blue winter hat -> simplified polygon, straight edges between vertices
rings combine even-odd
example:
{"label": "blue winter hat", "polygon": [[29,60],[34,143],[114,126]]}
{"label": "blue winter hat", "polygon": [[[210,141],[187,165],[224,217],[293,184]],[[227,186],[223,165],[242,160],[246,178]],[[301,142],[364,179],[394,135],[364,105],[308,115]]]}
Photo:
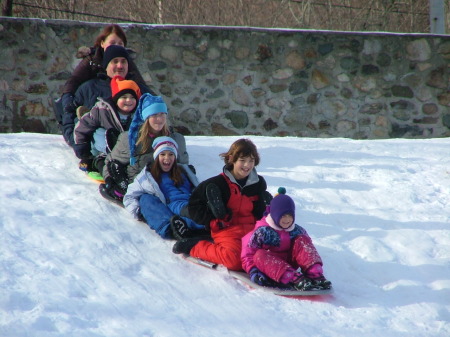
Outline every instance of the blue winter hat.
{"label": "blue winter hat", "polygon": [[286,195],[286,191],[283,187],[278,189],[279,194],[273,198],[270,204],[270,214],[275,223],[279,227],[281,227],[279,223],[283,215],[288,214],[292,216],[295,224],[295,204],[292,198]]}
{"label": "blue winter hat", "polygon": [[154,96],[148,93],[144,93],[140,99],[128,131],[128,136],[130,152],[130,165],[134,165],[136,162],[135,154],[136,148],[136,144],[139,132],[140,127],[146,120],[149,117],[160,112],[168,113],[167,106],[161,96]]}
{"label": "blue winter hat", "polygon": [[152,146],[154,150],[153,157],[156,161],[156,159],[162,151],[170,151],[174,153],[175,157],[179,156],[178,155],[178,146],[177,142],[173,139],[169,137],[163,136],[164,137],[159,137],[154,140]]}
{"label": "blue winter hat", "polygon": [[111,60],[117,57],[122,57],[126,59],[129,63],[129,55],[127,51],[123,46],[117,45],[109,45],[104,52],[102,64],[103,68],[106,69],[108,65]]}
{"label": "blue winter hat", "polygon": [[[156,102],[152,104],[145,107],[142,112],[142,116],[143,120],[145,120],[149,117],[156,114],[161,113],[168,113],[167,109],[167,105],[164,102],[160,103]],[[154,97],[158,97],[160,96],[156,96]]]}

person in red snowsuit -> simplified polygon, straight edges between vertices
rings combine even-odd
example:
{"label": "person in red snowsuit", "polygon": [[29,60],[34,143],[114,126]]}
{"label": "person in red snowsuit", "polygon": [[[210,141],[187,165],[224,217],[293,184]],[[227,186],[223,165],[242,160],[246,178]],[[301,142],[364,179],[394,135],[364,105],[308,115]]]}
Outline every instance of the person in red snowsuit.
{"label": "person in red snowsuit", "polygon": [[232,270],[242,270],[240,255],[242,246],[242,237],[253,229],[256,221],[262,217],[265,209],[267,200],[271,200],[271,195],[266,191],[267,185],[263,177],[257,174],[255,167],[259,164],[260,158],[256,147],[250,139],[239,139],[233,143],[227,152],[220,154],[224,161],[225,165],[222,173],[204,181],[195,188],[190,197],[188,206],[190,218],[199,224],[203,224],[210,230],[211,238],[188,238],[180,240],[173,246],[173,252],[177,254],[187,254],[204,260],[223,265]]}

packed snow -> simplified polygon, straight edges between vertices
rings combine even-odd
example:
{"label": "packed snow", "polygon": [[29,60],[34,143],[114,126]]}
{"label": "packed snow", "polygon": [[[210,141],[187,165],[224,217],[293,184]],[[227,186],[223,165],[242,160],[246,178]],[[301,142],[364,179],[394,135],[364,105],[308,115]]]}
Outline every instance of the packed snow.
{"label": "packed snow", "polygon": [[[244,336],[248,337],[337,336],[353,337],[368,336],[399,337],[450,336],[450,139],[408,140],[404,139],[374,140],[250,137],[258,147],[261,157],[258,173],[264,176],[273,195],[281,185],[296,202],[296,222],[307,229],[323,260],[326,277],[333,282],[334,293],[317,298],[294,299],[250,289],[229,276],[223,267],[216,271],[187,262],[171,251],[174,242],[161,239],[146,224],[137,221],[124,209],[103,199],[98,192],[98,185],[78,169],[78,161],[60,135],[22,134],[0,134],[0,336],[14,337],[91,336],[140,336],[177,337]],[[221,172],[223,162],[219,156],[239,137],[187,136],[186,140],[191,161],[201,181]]]}

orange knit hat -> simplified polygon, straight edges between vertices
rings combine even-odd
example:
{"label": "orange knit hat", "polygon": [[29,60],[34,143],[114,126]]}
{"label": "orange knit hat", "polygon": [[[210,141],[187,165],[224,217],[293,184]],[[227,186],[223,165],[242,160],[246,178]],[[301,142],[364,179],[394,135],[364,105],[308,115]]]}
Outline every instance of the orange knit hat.
{"label": "orange knit hat", "polygon": [[111,80],[111,90],[112,98],[115,103],[117,103],[117,100],[123,95],[127,93],[129,93],[133,95],[136,99],[138,101],[141,96],[141,92],[139,86],[134,81],[130,80],[125,80],[123,77],[119,76],[114,76]]}

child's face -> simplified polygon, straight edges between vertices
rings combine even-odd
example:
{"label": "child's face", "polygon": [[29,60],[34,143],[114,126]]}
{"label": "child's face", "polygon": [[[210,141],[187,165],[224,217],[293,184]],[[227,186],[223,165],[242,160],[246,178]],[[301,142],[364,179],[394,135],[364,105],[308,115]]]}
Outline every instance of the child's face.
{"label": "child's face", "polygon": [[135,107],[137,102],[135,97],[131,94],[127,93],[123,95],[117,100],[117,105],[121,112],[122,113],[128,115],[126,114],[131,114]]}
{"label": "child's face", "polygon": [[255,165],[255,161],[254,157],[250,156],[246,157],[239,157],[237,161],[233,164],[233,168],[231,172],[234,177],[238,180],[246,178],[250,173],[253,169]]}
{"label": "child's face", "polygon": [[286,214],[282,216],[279,222],[279,226],[284,229],[286,229],[290,227],[293,223],[293,219],[292,215],[288,214]]}
{"label": "child's face", "polygon": [[152,115],[147,119],[149,124],[150,124],[151,129],[156,133],[162,130],[164,127],[166,123],[166,118],[167,114],[162,112],[157,114]]}
{"label": "child's face", "polygon": [[161,169],[165,172],[169,172],[171,169],[175,161],[176,160],[175,155],[172,151],[164,150],[166,151],[162,151],[158,156],[158,161]]}

